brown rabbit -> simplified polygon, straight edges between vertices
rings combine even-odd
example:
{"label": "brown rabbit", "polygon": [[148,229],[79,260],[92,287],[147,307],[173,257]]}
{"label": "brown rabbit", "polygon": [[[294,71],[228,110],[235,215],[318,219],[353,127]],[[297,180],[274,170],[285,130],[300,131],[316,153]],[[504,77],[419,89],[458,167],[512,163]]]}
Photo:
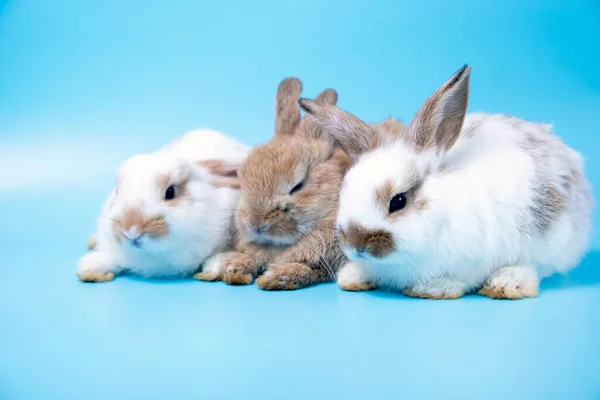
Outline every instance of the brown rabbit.
{"label": "brown rabbit", "polygon": [[[350,159],[314,121],[312,116],[306,115],[301,120],[298,102],[303,85],[297,78],[287,78],[280,83],[275,100],[275,136],[271,141],[254,149],[239,169],[242,191],[235,215],[236,251],[219,254],[206,263],[202,272],[195,275],[195,279],[212,281],[221,279],[231,285],[250,284],[262,272],[256,281],[259,287],[266,290],[290,290],[302,288],[316,283],[334,281],[339,267],[348,261],[339,246],[335,230],[339,192],[343,177],[351,163]],[[385,130],[394,135],[399,135],[403,127],[399,122],[389,119],[374,126],[379,130]],[[315,99],[319,103],[333,105],[337,104],[337,92],[328,88]]]}

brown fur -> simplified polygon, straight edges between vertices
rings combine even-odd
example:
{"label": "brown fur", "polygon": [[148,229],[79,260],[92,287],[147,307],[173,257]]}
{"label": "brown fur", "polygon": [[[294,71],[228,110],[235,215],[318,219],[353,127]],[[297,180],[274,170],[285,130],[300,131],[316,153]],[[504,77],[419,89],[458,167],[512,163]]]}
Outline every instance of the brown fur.
{"label": "brown fur", "polygon": [[241,188],[241,183],[239,179],[237,178],[229,178],[225,177],[223,178],[219,178],[211,180],[210,184],[216,188],[218,188],[242,189]]}
{"label": "brown fur", "polygon": [[373,230],[366,229],[357,223],[351,221],[346,229],[342,230],[340,228],[340,237],[343,244],[358,251],[365,251],[374,257],[379,258],[384,258],[395,251],[395,244],[393,236],[390,232],[381,229]]}
{"label": "brown fur", "polygon": [[323,270],[316,270],[303,263],[280,263],[278,264],[270,264],[267,273],[260,276],[256,282],[259,287],[264,290],[296,290],[310,285],[316,282],[326,280],[328,277],[315,276],[323,272]]}
{"label": "brown fur", "polygon": [[[228,257],[223,268],[223,281],[232,284],[249,284],[261,271],[269,271],[259,282],[259,286],[267,290],[295,289],[317,283],[334,280],[337,269],[346,260],[339,246],[335,232],[335,223],[339,192],[343,177],[352,160],[340,149],[334,149],[332,139],[323,133],[320,126],[316,125],[309,114],[300,121],[298,101],[301,85],[298,81],[286,79],[281,83],[276,100],[276,136],[269,142],[253,149],[239,170],[242,192],[235,218],[237,232],[235,249],[238,255]],[[319,94],[318,101],[323,104],[337,101],[337,93],[331,88]],[[288,193],[292,188],[303,181],[303,188],[292,194]],[[260,227],[262,234],[255,233]]]}
{"label": "brown fur", "polygon": [[464,121],[468,100],[470,67],[466,66],[457,72],[428,98],[418,111],[403,137],[418,152],[433,149],[447,151],[452,147],[458,138]]}
{"label": "brown fur", "polygon": [[369,282],[363,282],[357,283],[351,282],[353,283],[340,284],[340,288],[345,291],[351,291],[355,292],[364,291],[368,291],[375,290],[377,286],[373,283]]}
{"label": "brown fur", "polygon": [[213,159],[203,160],[197,162],[197,164],[204,167],[208,169],[210,173],[224,177],[231,177],[229,178],[237,177],[237,173],[238,165],[234,163],[229,162],[225,160]]}
{"label": "brown fur", "polygon": [[317,100],[302,99],[298,102],[302,108],[314,118],[314,124],[320,127],[333,136],[336,142],[353,160],[357,160],[363,153],[367,152],[391,142],[403,136],[405,129],[403,124],[398,120],[390,117],[379,123],[367,124],[355,116],[336,107],[330,104],[322,104]]}
{"label": "brown fur", "polygon": [[294,77],[284,79],[280,84],[276,95],[275,104],[275,135],[293,135],[300,121],[300,110],[297,103],[299,97],[302,89],[302,85],[301,81]]}

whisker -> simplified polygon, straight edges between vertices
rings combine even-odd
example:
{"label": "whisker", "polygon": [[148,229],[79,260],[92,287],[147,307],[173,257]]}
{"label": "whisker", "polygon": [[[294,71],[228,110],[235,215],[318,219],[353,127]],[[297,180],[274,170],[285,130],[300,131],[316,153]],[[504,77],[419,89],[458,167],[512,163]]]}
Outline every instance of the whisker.
{"label": "whisker", "polygon": [[113,221],[119,223],[121,223],[121,221],[110,217],[104,215],[100,215],[100,217]]}

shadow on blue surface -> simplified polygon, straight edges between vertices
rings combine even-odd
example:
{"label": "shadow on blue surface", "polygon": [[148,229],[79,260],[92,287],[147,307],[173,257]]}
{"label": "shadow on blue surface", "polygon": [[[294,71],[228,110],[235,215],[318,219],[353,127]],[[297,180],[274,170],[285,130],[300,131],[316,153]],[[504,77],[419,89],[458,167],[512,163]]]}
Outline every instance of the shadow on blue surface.
{"label": "shadow on blue surface", "polygon": [[[600,251],[590,251],[585,257],[580,265],[575,268],[567,274],[556,274],[543,280],[541,284],[541,292],[547,291],[569,289],[577,287],[592,286],[600,285]],[[165,284],[169,285],[189,283],[191,279],[179,278],[148,279],[137,276],[128,275],[119,277],[116,279],[126,279],[140,283]],[[408,298],[399,293],[378,290],[366,293],[375,297],[388,298]],[[218,282],[212,284],[223,284]]]}

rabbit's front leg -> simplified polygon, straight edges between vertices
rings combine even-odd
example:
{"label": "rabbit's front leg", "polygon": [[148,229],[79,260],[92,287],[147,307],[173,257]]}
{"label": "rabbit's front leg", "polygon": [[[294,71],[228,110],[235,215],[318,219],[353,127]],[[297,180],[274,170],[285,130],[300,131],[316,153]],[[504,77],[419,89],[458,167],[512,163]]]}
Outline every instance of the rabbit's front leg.
{"label": "rabbit's front leg", "polygon": [[484,285],[478,292],[481,295],[489,297],[493,299],[521,299],[526,297],[531,298],[538,296],[539,284],[539,277],[537,271],[533,266],[525,265],[516,265],[501,268],[497,270],[489,277]]}
{"label": "rabbit's front leg", "polygon": [[358,262],[348,262],[340,268],[337,274],[337,282],[341,289],[347,291],[368,291],[373,290],[377,287],[371,280],[365,267]]}
{"label": "rabbit's front leg", "polygon": [[303,263],[290,263],[279,263],[269,264],[263,274],[257,278],[256,284],[263,290],[294,290],[306,287],[324,281],[324,277],[320,275],[324,273],[322,270],[316,270]]}
{"label": "rabbit's front leg", "polygon": [[427,299],[457,299],[463,296],[468,291],[464,283],[453,278],[448,277],[444,277],[417,284],[409,288],[405,289],[403,293],[407,296],[411,297]]}
{"label": "rabbit's front leg", "polygon": [[78,262],[77,277],[84,282],[105,282],[112,281],[119,270],[117,263],[113,256],[107,252],[93,250],[84,255]]}
{"label": "rabbit's front leg", "polygon": [[256,262],[254,258],[244,253],[234,251],[229,253],[223,262],[223,273],[222,280],[229,285],[247,285],[252,283],[260,270],[260,265]]}

